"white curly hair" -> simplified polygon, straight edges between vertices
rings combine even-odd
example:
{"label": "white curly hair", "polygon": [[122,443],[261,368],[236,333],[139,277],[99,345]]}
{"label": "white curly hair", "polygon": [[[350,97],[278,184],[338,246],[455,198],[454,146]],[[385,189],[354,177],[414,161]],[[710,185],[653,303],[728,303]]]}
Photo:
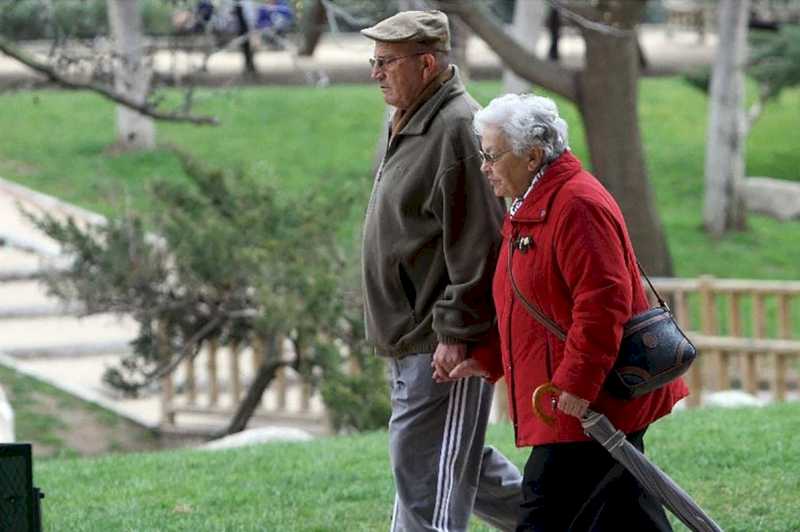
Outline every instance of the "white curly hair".
{"label": "white curly hair", "polygon": [[535,146],[541,148],[544,153],[544,164],[549,163],[559,157],[568,146],[568,128],[566,122],[559,116],[557,107],[554,101],[545,97],[528,94],[506,94],[492,100],[486,107],[474,114],[473,125],[479,137],[488,126],[498,128],[505,136],[511,145],[512,151],[517,155],[523,155]]}

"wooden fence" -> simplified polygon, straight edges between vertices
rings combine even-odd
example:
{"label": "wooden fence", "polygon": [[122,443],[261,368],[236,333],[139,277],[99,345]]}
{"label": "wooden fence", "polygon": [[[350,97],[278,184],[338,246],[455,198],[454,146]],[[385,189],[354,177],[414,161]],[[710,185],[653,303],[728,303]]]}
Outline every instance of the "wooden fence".
{"label": "wooden fence", "polygon": [[[225,423],[233,417],[251,382],[268,358],[265,342],[258,340],[247,346],[219,346],[216,341],[208,341],[196,357],[187,359],[170,374],[166,375],[161,382],[162,426],[168,429],[178,426],[178,415],[193,415],[207,419],[206,425]],[[254,417],[267,420],[272,423],[285,423],[317,426],[319,431],[324,431],[325,415],[320,396],[291,368],[285,367],[277,370],[275,377],[266,390]],[[281,353],[290,347],[280,342],[276,342]]]}
{"label": "wooden fence", "polygon": [[[664,298],[668,300],[677,320],[699,349],[700,355],[686,378],[692,392],[688,401],[690,406],[699,405],[703,391],[740,388],[750,393],[769,392],[774,400],[785,401],[788,392],[798,388],[798,369],[800,355],[800,282],[717,279],[707,276],[695,279],[657,278],[652,280]],[[177,415],[203,415],[231,419],[250,382],[267,358],[264,342],[257,342],[249,346],[220,347],[214,342],[208,342],[196,358],[185,362],[162,381],[162,418],[164,427],[175,427]],[[266,392],[256,416],[274,422],[303,423],[324,426],[325,414],[321,399],[292,369],[281,369]],[[505,411],[505,399],[499,399],[496,406]]]}
{"label": "wooden fence", "polygon": [[661,278],[653,280],[655,285],[665,299],[669,301],[676,319],[701,352],[687,378],[692,394],[689,400],[690,406],[699,404],[702,390],[706,391],[739,388],[754,394],[760,391],[769,391],[775,400],[784,401],[789,388],[798,388],[797,363],[800,357],[800,282],[721,279],[705,276],[695,279]]}

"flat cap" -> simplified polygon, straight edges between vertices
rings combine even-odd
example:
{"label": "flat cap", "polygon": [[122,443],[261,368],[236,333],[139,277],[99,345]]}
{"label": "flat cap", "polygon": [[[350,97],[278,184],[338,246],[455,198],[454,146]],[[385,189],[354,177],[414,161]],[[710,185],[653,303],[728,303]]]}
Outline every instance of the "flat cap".
{"label": "flat cap", "polygon": [[435,44],[442,51],[450,51],[450,33],[448,19],[443,12],[436,10],[426,11],[406,11],[398,13],[382,21],[371,27],[361,30],[362,35],[374,40],[385,42],[418,42]]}

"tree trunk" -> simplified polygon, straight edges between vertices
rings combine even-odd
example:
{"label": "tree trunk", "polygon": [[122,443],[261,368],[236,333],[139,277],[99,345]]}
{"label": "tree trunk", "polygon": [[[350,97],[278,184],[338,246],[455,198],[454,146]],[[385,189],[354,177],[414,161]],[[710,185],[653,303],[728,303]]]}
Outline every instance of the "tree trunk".
{"label": "tree trunk", "polygon": [[[536,46],[540,36],[545,13],[548,7],[545,2],[538,2],[516,1],[514,9],[513,22],[509,32],[521,47],[534,55],[536,54]],[[529,92],[531,88],[531,82],[519,76],[506,67],[503,72],[503,93],[516,93]]]}
{"label": "tree trunk", "polygon": [[[113,40],[114,62],[114,90],[139,104],[145,103],[149,90],[153,71],[143,58],[142,18],[138,0],[108,0],[107,4],[109,23]],[[155,145],[155,127],[152,119],[119,104],[116,111],[117,119],[117,148],[124,151],[153,149]]]}
{"label": "tree trunk", "polygon": [[260,403],[265,390],[274,379],[278,369],[287,365],[285,362],[272,362],[261,366],[245,397],[240,404],[233,418],[226,429],[218,437],[237,433],[243,431]]}
{"label": "tree trunk", "polygon": [[[657,211],[645,164],[638,114],[638,92],[639,60],[635,33],[631,32],[625,36],[612,35],[585,29],[583,33],[586,44],[586,66],[580,77],[579,106],[584,122],[593,173],[598,177],[617,200],[623,212],[637,255],[648,273],[661,276],[672,276],[673,269],[663,229]],[[617,19],[620,23],[628,18],[636,20],[637,13],[620,13]],[[626,9],[641,8],[641,4],[627,3]]]}
{"label": "tree trunk", "polygon": [[558,62],[560,58],[559,43],[562,25],[561,15],[556,7],[550,7],[547,19],[547,25],[550,39],[548,52],[547,56],[549,60]]}
{"label": "tree trunk", "polygon": [[467,59],[467,46],[471,31],[465,23],[456,17],[449,21],[451,32],[451,45],[452,49],[450,54],[451,62],[458,66],[461,78],[465,85],[469,82],[470,74],[469,65]]}
{"label": "tree trunk", "polygon": [[742,188],[745,172],[746,126],[744,104],[744,69],[747,51],[747,24],[750,0],[723,0],[719,5],[719,40],[711,78],[705,169],[704,226],[713,237],[721,237],[726,231],[746,229],[746,214]]}
{"label": "tree trunk", "polygon": [[218,435],[219,437],[240,432],[246,428],[249,421],[258,407],[266,389],[275,377],[277,370],[289,364],[275,356],[278,349],[277,343],[274,337],[265,343],[267,351],[264,362],[260,367],[258,373],[248,389],[247,393],[239,405],[235,414],[228,426],[222,433]]}
{"label": "tree trunk", "polygon": [[307,3],[307,11],[303,16],[302,31],[303,41],[301,46],[298,51],[298,55],[303,56],[312,56],[321,38],[327,21],[325,9],[321,0],[312,0],[309,6]]}

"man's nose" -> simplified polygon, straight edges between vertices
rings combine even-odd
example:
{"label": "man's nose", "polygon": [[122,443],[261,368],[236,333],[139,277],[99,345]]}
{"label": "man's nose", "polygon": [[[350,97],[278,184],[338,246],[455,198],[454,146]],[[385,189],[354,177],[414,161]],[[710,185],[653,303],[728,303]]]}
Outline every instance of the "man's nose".
{"label": "man's nose", "polygon": [[376,66],[372,66],[370,71],[370,75],[371,79],[375,80],[379,80],[383,74],[382,70],[378,69]]}

